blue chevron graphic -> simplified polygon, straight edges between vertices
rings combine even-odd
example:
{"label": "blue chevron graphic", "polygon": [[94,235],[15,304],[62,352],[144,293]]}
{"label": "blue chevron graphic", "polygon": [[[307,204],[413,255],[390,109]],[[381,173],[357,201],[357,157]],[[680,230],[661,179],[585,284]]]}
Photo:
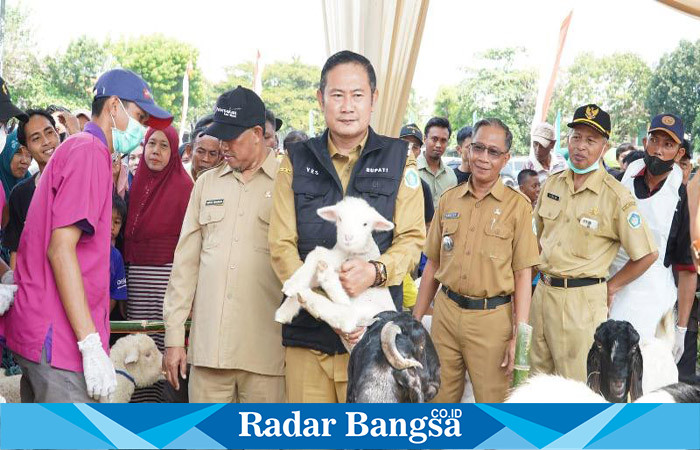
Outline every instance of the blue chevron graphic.
{"label": "blue chevron graphic", "polygon": [[189,448],[206,449],[225,449],[225,447],[203,432],[196,427],[193,427],[185,433],[163,448],[168,449],[185,449]]}
{"label": "blue chevron graphic", "polygon": [[153,444],[158,448],[162,448],[180,436],[186,431],[192,428],[222,408],[225,404],[214,404],[204,409],[184,416],[146,431],[139,434],[139,436]]}
{"label": "blue chevron graphic", "polygon": [[473,447],[476,449],[519,449],[528,450],[537,448],[514,431],[508,428],[504,428],[477,446]]}
{"label": "blue chevron graphic", "polygon": [[624,404],[614,404],[599,414],[550,444],[545,449],[563,449],[582,448],[591,441],[591,439],[623,409]]}
{"label": "blue chevron graphic", "polygon": [[76,404],[76,407],[89,419],[114,443],[117,448],[138,449],[155,449],[156,447],[138,436],[118,423],[89,406],[85,404]]}
{"label": "blue chevron graphic", "polygon": [[557,432],[543,426],[493,407],[487,404],[475,404],[478,408],[482,409],[504,425],[512,430],[529,442],[539,448],[543,447],[562,436],[562,433]]}

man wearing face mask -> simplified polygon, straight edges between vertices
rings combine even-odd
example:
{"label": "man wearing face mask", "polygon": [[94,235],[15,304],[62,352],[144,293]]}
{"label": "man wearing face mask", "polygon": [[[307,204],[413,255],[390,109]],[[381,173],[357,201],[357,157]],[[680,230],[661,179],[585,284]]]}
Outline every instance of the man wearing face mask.
{"label": "man wearing face mask", "polygon": [[[661,114],[653,117],[647,137],[643,140],[645,153],[643,160],[632,161],[620,181],[635,195],[641,213],[651,230],[660,255],[646,272],[623,288],[617,295],[610,309],[610,319],[630,321],[643,340],[653,338],[658,324],[662,317],[674,304],[678,297],[678,323],[673,354],[677,363],[683,353],[686,327],[695,295],[696,274],[690,249],[690,230],[688,205],[686,188],[683,184],[683,173],[678,163],[686,152],[683,146],[684,125],[680,117],[672,114]],[[630,259],[621,248],[611,268],[611,274],[615,273]],[[678,272],[678,288],[676,289],[672,268]]]}
{"label": "man wearing face mask", "polygon": [[[568,138],[569,160],[567,170],[550,176],[542,188],[534,213],[533,230],[537,235],[542,250],[538,269],[542,275],[533,295],[530,315],[533,332],[531,355],[531,368],[533,372],[553,373],[585,382],[587,373],[586,360],[597,326],[607,319],[609,306],[622,288],[647,270],[658,257],[653,237],[637,205],[633,194],[610,175],[599,162],[608,147],[611,125],[609,115],[594,103],[578,108],[568,126],[572,129]],[[615,275],[606,280],[610,266],[621,245],[630,258]]]}
{"label": "man wearing face mask", "polygon": [[83,131],[71,136],[56,149],[43,172],[30,206],[18,250],[15,276],[18,286],[17,301],[6,315],[6,338],[8,347],[14,352],[22,369],[21,390],[22,402],[89,402],[110,397],[116,388],[116,373],[108,356],[109,324],[109,268],[112,213],[112,188],[111,152],[126,154],[133,150],[143,138],[146,125],[156,128],[167,127],[173,117],[155,104],[149,86],[132,71],[117,69],[106,72],[97,81],[92,108],[92,121],[87,123]]}

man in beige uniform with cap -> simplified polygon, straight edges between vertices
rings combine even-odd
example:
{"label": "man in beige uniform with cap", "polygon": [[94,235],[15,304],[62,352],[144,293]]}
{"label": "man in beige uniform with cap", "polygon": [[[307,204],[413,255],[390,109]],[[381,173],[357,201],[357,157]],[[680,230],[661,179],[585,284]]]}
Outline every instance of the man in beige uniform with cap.
{"label": "man in beige uniform with cap", "polygon": [[281,326],[274,322],[274,313],[279,304],[281,285],[271,267],[268,240],[268,234],[274,182],[279,166],[275,153],[264,145],[265,106],[254,91],[240,87],[219,96],[215,110],[214,121],[203,133],[218,138],[225,163],[207,171],[199,177],[192,192],[175,255],[172,273],[164,301],[165,336],[166,354],[164,361],[169,382],[178,390],[180,375],[184,378],[186,367],[185,338],[185,322],[192,310],[192,323],[188,359],[192,365],[189,384],[189,400],[196,403],[253,402],[284,402],[284,351],[280,340]]}
{"label": "man in beige uniform with cap", "polygon": [[[530,315],[533,334],[531,353],[531,372],[553,373],[586,382],[586,360],[597,326],[607,319],[609,306],[616,292],[646,271],[658,256],[653,237],[638,210],[635,200],[630,191],[605,171],[598,161],[607,149],[611,127],[609,115],[595,104],[589,104],[577,109],[572,122],[567,125],[572,129],[568,138],[570,157],[567,170],[549,177],[541,191],[535,212],[533,224],[542,250],[538,267],[542,275],[534,293]],[[606,276],[621,244],[631,260],[618,272],[606,282]]]}

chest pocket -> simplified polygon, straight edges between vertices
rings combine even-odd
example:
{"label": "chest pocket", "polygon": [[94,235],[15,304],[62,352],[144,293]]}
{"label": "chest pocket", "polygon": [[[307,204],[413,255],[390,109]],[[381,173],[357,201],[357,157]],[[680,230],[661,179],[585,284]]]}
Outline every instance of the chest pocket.
{"label": "chest pocket", "polygon": [[360,175],[356,176],[354,183],[354,187],[361,197],[369,203],[382,214],[386,217],[392,214],[394,205],[389,204],[392,200],[397,187],[397,180],[387,174],[378,174],[374,174]]}
{"label": "chest pocket", "polygon": [[[551,227],[551,222],[555,221],[560,214],[562,209],[561,202],[545,198],[543,198],[543,201],[539,209],[539,214],[545,223],[545,226],[550,225]],[[549,224],[547,223],[549,220]]]}
{"label": "chest pocket", "polygon": [[272,203],[271,201],[265,201],[261,206],[258,213],[255,236],[255,241],[254,246],[256,250],[268,253],[270,253],[268,236]]}
{"label": "chest pocket", "polygon": [[[442,235],[440,245],[440,256],[441,260],[451,259],[458,250],[457,247],[457,232],[459,228],[459,220],[449,219],[443,223]],[[464,251],[462,249],[458,251]],[[450,246],[450,241],[451,243],[451,249]]]}
{"label": "chest pocket", "polygon": [[[575,236],[571,241],[571,251],[573,255],[581,258],[588,259],[593,256],[597,249],[603,248],[601,241],[606,239],[606,235],[609,235],[609,226],[608,222],[599,216],[594,218],[587,214],[580,214],[571,220],[571,226],[568,232],[571,236]],[[597,221],[595,228],[586,227],[580,223],[584,219],[592,219]]]}
{"label": "chest pocket", "polygon": [[[322,223],[323,219],[317,214],[317,209],[326,206],[324,198],[329,192],[331,188],[331,181],[320,177],[299,176],[293,180],[292,186],[295,196],[296,219],[298,223]],[[269,222],[269,214],[268,216],[268,224]]]}
{"label": "chest pocket", "polygon": [[213,206],[205,206],[200,210],[199,219],[199,223],[202,230],[202,248],[205,249],[214,247],[220,244],[221,224],[225,215],[225,209],[223,205],[217,206]]}
{"label": "chest pocket", "polygon": [[497,222],[492,226],[490,221],[485,227],[484,232],[486,239],[483,245],[485,255],[493,259],[504,260],[509,260],[512,255],[512,243],[514,234],[511,226],[507,223],[499,223]]}

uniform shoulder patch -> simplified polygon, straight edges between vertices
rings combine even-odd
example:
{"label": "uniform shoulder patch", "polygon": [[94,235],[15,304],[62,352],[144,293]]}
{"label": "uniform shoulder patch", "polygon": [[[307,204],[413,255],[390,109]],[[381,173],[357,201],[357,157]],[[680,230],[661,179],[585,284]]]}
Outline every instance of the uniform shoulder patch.
{"label": "uniform shoulder patch", "polygon": [[627,221],[629,226],[633,229],[637,229],[641,227],[642,223],[642,219],[640,214],[635,211],[631,211],[627,217]]}
{"label": "uniform shoulder patch", "polygon": [[292,173],[291,169],[287,167],[280,167],[277,172],[289,174],[291,175]]}
{"label": "uniform shoulder patch", "polygon": [[413,189],[417,189],[420,185],[420,178],[418,173],[416,169],[412,167],[406,169],[404,176],[404,184],[409,188]]}

